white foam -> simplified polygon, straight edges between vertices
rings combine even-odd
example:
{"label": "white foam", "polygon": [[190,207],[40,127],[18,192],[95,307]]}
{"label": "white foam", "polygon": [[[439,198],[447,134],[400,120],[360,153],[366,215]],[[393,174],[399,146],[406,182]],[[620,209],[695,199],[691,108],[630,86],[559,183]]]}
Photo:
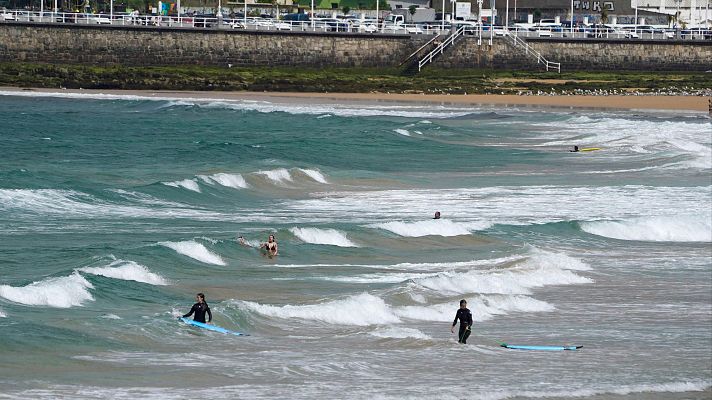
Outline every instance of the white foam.
{"label": "white foam", "polygon": [[330,245],[342,247],[358,247],[357,245],[347,238],[345,234],[337,230],[333,229],[305,228],[294,227],[289,229],[293,234],[306,243]]}
{"label": "white foam", "polygon": [[103,319],[119,320],[122,318],[117,315],[113,314],[106,314],[99,317]]}
{"label": "white foam", "polygon": [[[591,398],[607,394],[624,395],[643,393],[669,393],[700,392],[708,390],[712,387],[712,383],[701,381],[690,382],[689,380],[682,382],[676,382],[649,384],[627,385],[618,385],[607,387],[587,388],[583,389],[565,390],[534,391],[500,390],[487,394],[483,394],[480,398],[483,400],[502,400],[516,398]],[[660,396],[662,399],[666,396]]]}
{"label": "white foam", "polygon": [[256,312],[266,316],[287,319],[294,318],[325,322],[330,324],[363,326],[379,324],[399,323],[400,319],[394,314],[391,308],[381,298],[364,293],[343,299],[318,304],[304,305],[295,305],[275,306],[243,301],[237,302],[238,306],[248,311]]}
{"label": "white foam", "polygon": [[678,242],[712,242],[712,215],[701,215],[696,217],[690,216],[660,217],[642,217],[619,221],[606,221],[584,222],[580,224],[582,229],[586,232],[596,235],[622,240],[651,241]]}
{"label": "white foam", "polygon": [[222,186],[237,189],[241,189],[248,188],[249,184],[245,181],[244,177],[240,174],[217,173],[212,175],[198,175],[198,177],[204,182],[208,184],[214,184],[216,183]]}
{"label": "white foam", "polygon": [[326,184],[328,184],[328,182],[324,176],[320,171],[311,169],[305,169],[299,168],[299,170],[308,176],[315,181],[319,183]]}
{"label": "white foam", "polygon": [[255,173],[266,176],[267,178],[276,183],[281,184],[293,181],[293,179],[289,171],[283,168],[278,169],[263,171],[259,171]]}
{"label": "white foam", "polygon": [[448,271],[439,273],[435,276],[415,279],[414,283],[423,288],[434,291],[440,294],[449,295],[472,293],[503,294],[530,294],[532,288],[550,285],[563,285],[593,283],[592,279],[575,274],[572,270],[580,271],[590,269],[585,263],[564,254],[560,254],[538,250],[533,250],[530,256],[515,264],[505,269],[482,270],[472,270],[465,272]]}
{"label": "white foam", "polygon": [[182,180],[169,182],[162,182],[164,185],[173,187],[182,188],[196,192],[200,193],[201,190],[197,182],[193,179],[186,179]]}
{"label": "white foam", "polygon": [[90,301],[94,299],[89,291],[94,286],[78,273],[74,273],[66,277],[56,277],[34,282],[28,285],[21,287],[14,287],[7,285],[0,285],[0,296],[8,300],[18,303],[27,305],[46,306],[60,308],[67,308],[75,306],[81,306],[84,301]]}
{"label": "white foam", "polygon": [[433,235],[451,237],[449,236],[469,235],[470,231],[461,225],[446,219],[440,219],[438,220],[432,220],[413,222],[412,223],[399,221],[394,221],[372,225],[374,227],[390,231],[401,236],[410,237],[419,237]]}
{"label": "white foam", "polygon": [[163,277],[152,272],[144,266],[132,261],[117,260],[112,262],[109,266],[101,267],[86,267],[79,269],[79,271],[95,275],[103,276],[116,279],[134,281],[156,285],[167,285],[168,283]]}
{"label": "white foam", "polygon": [[404,129],[394,129],[394,132],[401,134],[399,135],[407,136],[411,136],[410,132],[408,130]]}
{"label": "white foam", "polygon": [[0,310],[0,318],[6,318],[7,316],[7,315],[1,308]]}
{"label": "white foam", "polygon": [[181,242],[161,242],[160,245],[170,248],[183,255],[205,263],[223,266],[226,265],[225,261],[218,255],[208,250],[203,244],[192,241],[183,241]]}
{"label": "white foam", "polygon": [[407,338],[422,339],[426,340],[431,339],[431,337],[416,329],[411,328],[399,327],[393,327],[392,326],[388,327],[378,328],[368,333],[374,337],[387,338],[404,339]]}
{"label": "white foam", "polygon": [[[549,312],[555,310],[553,306],[545,302],[527,296],[519,295],[510,296],[506,295],[495,295],[493,296],[480,296],[468,299],[468,306],[471,310],[475,321],[484,321],[490,319],[494,316],[507,314],[511,312]],[[427,306],[408,306],[398,307],[394,309],[394,313],[402,318],[417,320],[444,322],[453,320],[456,311],[451,302]]]}

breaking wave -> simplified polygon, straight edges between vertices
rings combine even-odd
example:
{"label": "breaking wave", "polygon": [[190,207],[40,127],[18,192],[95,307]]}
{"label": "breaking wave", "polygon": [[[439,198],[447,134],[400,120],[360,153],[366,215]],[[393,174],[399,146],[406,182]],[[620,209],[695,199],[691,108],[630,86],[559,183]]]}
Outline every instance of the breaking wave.
{"label": "breaking wave", "polygon": [[712,242],[712,230],[711,217],[708,215],[696,217],[643,217],[619,221],[604,221],[584,222],[580,224],[582,230],[595,235],[622,240],[674,242]]}
{"label": "breaking wave", "polygon": [[216,173],[212,175],[198,175],[199,179],[208,184],[218,184],[227,187],[237,189],[242,189],[250,187],[241,174]]}
{"label": "breaking wave", "polygon": [[26,305],[41,306],[46,306],[58,308],[67,308],[75,306],[81,306],[83,302],[94,300],[89,290],[93,288],[92,284],[78,273],[65,277],[55,277],[35,282],[25,286],[19,287],[14,287],[7,285],[0,285],[0,296],[10,301]]}
{"label": "breaking wave", "polygon": [[152,272],[144,266],[132,261],[117,260],[104,267],[88,267],[80,268],[79,271],[95,275],[103,276],[116,279],[134,281],[155,285],[167,285],[168,283],[163,277]]}
{"label": "breaking wave", "polygon": [[224,266],[226,265],[225,261],[218,255],[208,250],[203,244],[193,241],[184,241],[180,242],[161,242],[160,245],[173,249],[178,253],[199,261],[209,264]]}
{"label": "breaking wave", "polygon": [[201,190],[197,182],[193,179],[186,179],[182,180],[169,182],[162,182],[163,185],[179,188],[184,188],[188,190],[200,193]]}
{"label": "breaking wave", "polygon": [[288,230],[301,240],[307,243],[316,244],[330,245],[342,247],[359,247],[347,238],[345,234],[337,230],[333,229],[303,228],[293,227]]}
{"label": "breaking wave", "polygon": [[464,226],[446,219],[433,220],[413,222],[411,223],[399,221],[395,221],[372,225],[374,227],[387,230],[401,236],[408,237],[418,237],[434,235],[447,237],[452,236],[469,235],[470,231]]}

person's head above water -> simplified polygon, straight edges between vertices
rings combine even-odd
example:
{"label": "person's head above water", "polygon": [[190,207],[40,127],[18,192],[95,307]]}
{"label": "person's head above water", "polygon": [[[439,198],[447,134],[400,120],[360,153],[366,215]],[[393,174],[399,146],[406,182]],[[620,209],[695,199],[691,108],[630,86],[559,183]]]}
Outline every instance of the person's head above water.
{"label": "person's head above water", "polygon": [[442,214],[438,211],[436,211],[434,215],[434,218],[432,219],[440,219],[441,215]]}
{"label": "person's head above water", "polygon": [[467,301],[465,299],[461,299],[463,300],[460,300],[460,308],[466,308],[467,304]]}
{"label": "person's head above water", "polygon": [[269,235],[268,238],[268,242],[270,242],[270,243],[275,241],[275,239],[274,235]]}
{"label": "person's head above water", "polygon": [[205,302],[205,295],[203,293],[199,293],[196,295],[196,299],[197,299],[199,303],[201,303]]}

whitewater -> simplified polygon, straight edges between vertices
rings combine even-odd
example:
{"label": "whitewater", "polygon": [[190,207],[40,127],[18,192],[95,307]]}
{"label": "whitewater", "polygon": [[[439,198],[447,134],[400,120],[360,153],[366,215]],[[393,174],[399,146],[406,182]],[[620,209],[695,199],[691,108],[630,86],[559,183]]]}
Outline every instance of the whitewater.
{"label": "whitewater", "polygon": [[[455,106],[443,104],[305,102],[98,95],[0,91],[4,120],[0,128],[0,359],[2,398],[137,398],[450,399],[708,399],[712,393],[712,183],[712,123],[703,115]],[[215,324],[251,336],[231,337],[178,323],[175,317],[187,313],[199,292],[205,293]],[[460,299],[466,299],[474,318],[473,334],[464,346],[450,330]],[[562,353],[514,351],[499,347],[499,343],[584,346],[579,351]],[[279,256],[269,258],[259,249],[271,234],[279,244]],[[589,154],[568,152],[573,145],[602,148]]]}

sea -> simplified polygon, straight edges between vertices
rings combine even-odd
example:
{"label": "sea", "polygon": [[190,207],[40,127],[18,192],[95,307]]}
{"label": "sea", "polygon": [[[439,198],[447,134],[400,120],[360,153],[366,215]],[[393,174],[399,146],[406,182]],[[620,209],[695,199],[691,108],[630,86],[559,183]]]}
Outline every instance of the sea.
{"label": "sea", "polygon": [[[1,399],[264,399],[708,399],[712,397],[712,121],[704,114],[449,104],[292,98],[206,99],[165,95],[78,94],[4,90],[0,94],[0,390]],[[205,294],[215,325],[250,335],[230,336],[188,325],[175,318],[189,311],[198,292]],[[467,345],[450,331],[460,299],[466,299],[475,321]],[[506,349],[500,344],[584,346],[576,351],[531,351]],[[280,252],[271,258],[258,249],[273,234]],[[573,145],[600,150],[571,152]]]}

